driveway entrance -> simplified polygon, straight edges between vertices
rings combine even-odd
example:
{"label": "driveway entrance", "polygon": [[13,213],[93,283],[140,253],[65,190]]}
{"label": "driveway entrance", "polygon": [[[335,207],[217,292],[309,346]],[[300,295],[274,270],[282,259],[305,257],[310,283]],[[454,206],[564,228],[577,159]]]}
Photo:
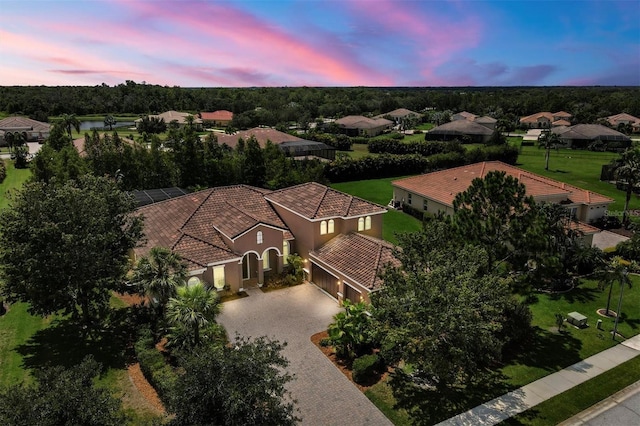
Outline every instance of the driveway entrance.
{"label": "driveway entrance", "polygon": [[311,284],[306,283],[291,288],[265,293],[258,289],[248,289],[249,297],[224,303],[218,319],[225,327],[232,340],[236,333],[248,337],[265,336],[288,344],[282,354],[291,362],[287,370],[297,376],[288,386],[299,410],[298,416],[302,418],[302,425],[391,425],[390,421],[340,372],[310,340],[312,335],[326,329],[333,316],[340,311],[335,301]]}

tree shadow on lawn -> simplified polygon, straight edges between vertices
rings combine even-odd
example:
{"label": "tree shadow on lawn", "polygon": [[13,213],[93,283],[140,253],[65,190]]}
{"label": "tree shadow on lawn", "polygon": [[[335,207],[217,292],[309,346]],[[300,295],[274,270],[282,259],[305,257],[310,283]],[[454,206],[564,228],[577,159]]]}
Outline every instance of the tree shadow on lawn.
{"label": "tree shadow on lawn", "polygon": [[395,409],[404,409],[410,416],[414,425],[431,425],[447,419],[457,414],[473,408],[485,402],[510,391],[505,376],[498,372],[490,372],[476,383],[464,387],[449,389],[429,389],[419,386],[405,373],[398,369],[391,373],[389,383],[396,401]]}
{"label": "tree shadow on lawn", "polygon": [[123,369],[134,357],[132,344],[135,338],[137,329],[138,307],[128,307],[112,311],[104,326],[90,334],[79,324],[69,319],[55,320],[48,328],[38,331],[24,344],[17,347],[16,351],[23,356],[23,369],[36,369],[49,366],[59,366],[70,367],[78,364],[88,355],[93,355],[94,359],[103,365],[105,371],[110,368]]}
{"label": "tree shadow on lawn", "polygon": [[507,356],[505,360],[506,364],[519,364],[531,367],[542,369],[546,371],[557,371],[581,361],[580,352],[582,345],[581,341],[567,333],[554,333],[535,326],[532,335],[528,342]]}
{"label": "tree shadow on lawn", "polygon": [[575,287],[569,291],[561,293],[551,293],[547,296],[552,300],[564,300],[570,303],[584,304],[595,300],[603,293],[596,288],[592,288],[580,286],[580,283],[577,283]]}

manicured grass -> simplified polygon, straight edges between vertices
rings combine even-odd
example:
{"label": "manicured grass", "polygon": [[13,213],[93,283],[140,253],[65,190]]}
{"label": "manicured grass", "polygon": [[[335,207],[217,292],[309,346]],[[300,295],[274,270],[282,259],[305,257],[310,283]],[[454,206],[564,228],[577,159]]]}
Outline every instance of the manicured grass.
{"label": "manicured grass", "polygon": [[[331,186],[336,189],[381,205],[386,206],[393,196],[393,192],[391,184],[392,180],[401,179],[398,177],[393,178],[387,178],[348,182],[332,184]],[[392,243],[397,244],[396,233],[409,232],[413,232],[417,231],[421,228],[421,224],[419,220],[402,212],[394,210],[389,210],[383,216],[383,238]]]}
{"label": "manicured grass", "polygon": [[[614,203],[609,206],[609,211],[622,211],[624,207],[625,192],[617,189],[614,184],[600,181],[601,168],[613,159],[618,158],[618,154],[606,152],[597,152],[582,150],[559,149],[550,151],[549,170],[545,170],[545,150],[532,146],[521,147],[521,152],[518,158],[518,166],[526,170],[563,182],[596,192],[614,199]],[[640,209],[640,197],[633,195],[628,208],[632,209]]]}
{"label": "manicured grass", "polygon": [[504,422],[507,425],[522,425],[543,426],[560,423],[601,401],[613,394],[640,380],[640,357],[636,357],[594,378],[560,394]]}
{"label": "manicured grass", "polygon": [[0,210],[8,206],[9,205],[8,192],[13,189],[18,189],[22,187],[22,185],[31,175],[30,169],[15,169],[13,161],[7,160],[0,160],[0,161],[4,161],[7,171],[7,175],[4,181],[0,185]]}
{"label": "manicured grass", "polygon": [[366,156],[376,156],[379,154],[372,154],[368,152],[368,145],[366,144],[353,144],[352,146],[352,150],[347,152],[346,153],[353,159],[359,159]]}

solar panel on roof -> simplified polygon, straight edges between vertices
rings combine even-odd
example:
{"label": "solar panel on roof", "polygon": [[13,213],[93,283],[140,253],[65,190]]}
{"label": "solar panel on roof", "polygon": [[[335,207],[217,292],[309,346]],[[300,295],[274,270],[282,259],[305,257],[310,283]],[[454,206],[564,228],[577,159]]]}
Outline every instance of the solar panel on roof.
{"label": "solar panel on roof", "polygon": [[171,188],[162,188],[145,190],[131,191],[130,193],[135,198],[136,204],[139,207],[177,197],[188,194],[188,191],[176,187]]}

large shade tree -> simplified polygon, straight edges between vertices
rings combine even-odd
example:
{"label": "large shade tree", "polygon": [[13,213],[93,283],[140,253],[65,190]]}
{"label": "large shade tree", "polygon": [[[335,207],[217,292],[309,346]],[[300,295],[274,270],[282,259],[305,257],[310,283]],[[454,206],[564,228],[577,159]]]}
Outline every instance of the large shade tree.
{"label": "large shade tree", "polygon": [[112,290],[125,291],[124,277],[129,267],[129,251],[135,247],[142,235],[142,218],[134,214],[134,201],[130,196],[120,191],[113,180],[85,175],[75,181],[71,180],[63,184],[36,182],[26,184],[23,189],[12,196],[11,205],[0,213],[0,275],[3,281],[2,293],[10,301],[28,301],[30,312],[44,316],[60,311],[89,325],[106,313]]}
{"label": "large shade tree", "polygon": [[293,402],[285,385],[294,378],[285,370],[289,363],[281,354],[284,345],[261,337],[252,341],[238,338],[232,344],[197,349],[180,363],[184,373],[177,380],[173,397],[173,409],[175,416],[170,425],[292,425],[298,422]]}

